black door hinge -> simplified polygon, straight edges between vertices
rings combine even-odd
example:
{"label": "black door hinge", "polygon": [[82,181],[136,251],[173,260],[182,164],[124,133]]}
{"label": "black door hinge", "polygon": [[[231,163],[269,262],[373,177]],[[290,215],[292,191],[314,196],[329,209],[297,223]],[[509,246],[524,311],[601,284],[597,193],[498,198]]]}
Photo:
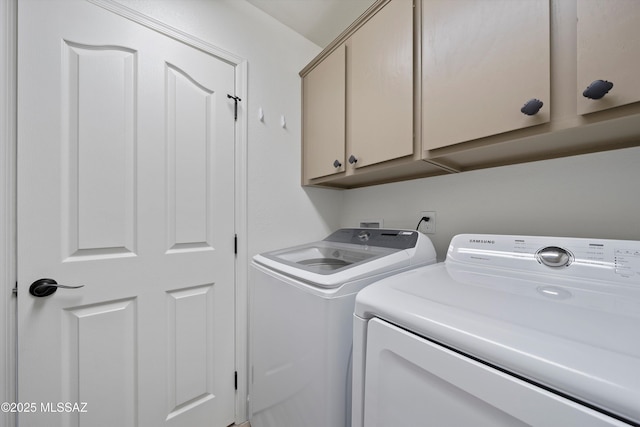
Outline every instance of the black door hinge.
{"label": "black door hinge", "polygon": [[237,256],[238,250],[238,241],[237,234],[235,234],[234,237],[234,254],[236,254]]}
{"label": "black door hinge", "polygon": [[236,370],[234,373],[234,388],[237,392],[238,388],[238,374]]}
{"label": "black door hinge", "polygon": [[228,94],[227,97],[234,100],[234,121],[237,121],[238,106],[238,102],[242,101],[241,100],[239,97]]}
{"label": "black door hinge", "polygon": [[12,293],[16,298],[18,294],[18,283],[16,282],[15,286],[12,290]]}

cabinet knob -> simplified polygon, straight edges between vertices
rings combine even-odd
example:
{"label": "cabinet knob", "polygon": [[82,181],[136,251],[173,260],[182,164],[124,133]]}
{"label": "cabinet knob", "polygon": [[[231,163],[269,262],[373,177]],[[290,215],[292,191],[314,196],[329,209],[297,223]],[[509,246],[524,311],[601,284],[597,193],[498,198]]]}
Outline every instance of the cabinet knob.
{"label": "cabinet knob", "polygon": [[531,116],[537,114],[542,107],[543,106],[543,102],[538,99],[534,98],[526,102],[520,111],[524,114],[527,115]]}
{"label": "cabinet knob", "polygon": [[583,96],[590,99],[600,99],[606,95],[613,87],[613,83],[605,80],[594,80],[583,92]]}
{"label": "cabinet knob", "polygon": [[333,163],[334,168],[336,168],[336,169],[341,167],[342,165],[342,163],[338,162],[340,161],[336,159]]}
{"label": "cabinet knob", "polygon": [[353,165],[354,164],[359,160],[353,155],[351,155],[348,160],[349,163]]}

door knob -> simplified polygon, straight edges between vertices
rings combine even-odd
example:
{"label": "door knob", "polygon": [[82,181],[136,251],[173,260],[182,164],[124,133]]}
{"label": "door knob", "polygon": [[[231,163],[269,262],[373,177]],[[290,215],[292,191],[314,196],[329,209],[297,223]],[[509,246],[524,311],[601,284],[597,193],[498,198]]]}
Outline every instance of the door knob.
{"label": "door knob", "polygon": [[42,278],[32,283],[29,289],[30,294],[36,297],[45,297],[50,295],[56,292],[58,288],[69,289],[77,289],[85,286],[83,285],[73,286],[59,285],[55,280],[47,278]]}
{"label": "door knob", "polygon": [[353,165],[354,164],[359,160],[353,155],[352,155],[348,158],[348,162]]}

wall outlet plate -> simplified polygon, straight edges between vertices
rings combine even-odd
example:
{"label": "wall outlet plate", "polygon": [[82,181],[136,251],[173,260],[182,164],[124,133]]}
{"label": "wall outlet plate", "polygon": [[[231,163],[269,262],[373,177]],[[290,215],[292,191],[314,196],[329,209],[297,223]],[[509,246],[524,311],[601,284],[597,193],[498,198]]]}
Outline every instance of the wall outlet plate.
{"label": "wall outlet plate", "polygon": [[418,230],[425,234],[435,234],[436,230],[436,211],[421,211],[419,215],[419,220],[424,217],[430,218],[427,222],[426,220],[421,222]]}

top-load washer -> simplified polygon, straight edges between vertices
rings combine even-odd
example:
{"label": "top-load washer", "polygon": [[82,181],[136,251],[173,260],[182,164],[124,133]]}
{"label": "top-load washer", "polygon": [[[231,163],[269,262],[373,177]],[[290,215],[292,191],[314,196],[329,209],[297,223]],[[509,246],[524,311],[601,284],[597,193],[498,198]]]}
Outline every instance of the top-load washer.
{"label": "top-load washer", "polygon": [[640,242],[630,241],[522,236],[458,235],[452,240],[444,263],[409,271],[381,281],[366,288],[357,296],[354,319],[353,427],[368,427],[396,425],[445,426],[640,426]]}
{"label": "top-load washer", "polygon": [[350,366],[352,342],[352,318],[356,293],[373,282],[397,273],[436,262],[435,250],[427,235],[410,230],[365,229],[340,229],[323,240],[254,256],[251,266],[249,286],[250,338],[250,372],[249,395],[250,419],[252,427],[340,427],[350,425]]}

